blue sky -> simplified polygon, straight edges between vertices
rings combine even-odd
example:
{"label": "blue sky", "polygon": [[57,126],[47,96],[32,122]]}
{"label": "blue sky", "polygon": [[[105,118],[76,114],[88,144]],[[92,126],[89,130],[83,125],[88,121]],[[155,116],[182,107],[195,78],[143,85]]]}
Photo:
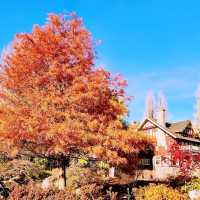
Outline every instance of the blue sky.
{"label": "blue sky", "polygon": [[8,0],[1,2],[0,11],[0,50],[2,50],[13,38],[16,33],[21,32],[30,32],[33,24],[44,24],[48,12],[59,13],[69,11],[76,11],[79,16],[83,17],[85,25],[92,33],[94,39],[102,39],[102,44],[97,48],[98,58],[97,63],[103,65],[107,69],[115,73],[121,73],[128,80],[129,84],[127,90],[129,95],[136,97],[129,105],[130,109],[130,120],[140,120],[143,116],[145,100],[145,96],[148,90],[152,90],[158,92],[161,90],[166,94],[169,111],[169,118],[172,120],[193,119],[193,114],[195,110],[195,91],[200,81],[200,0],[168,0],[166,1],[156,0],[56,0],[52,1],[48,0],[29,0]]}

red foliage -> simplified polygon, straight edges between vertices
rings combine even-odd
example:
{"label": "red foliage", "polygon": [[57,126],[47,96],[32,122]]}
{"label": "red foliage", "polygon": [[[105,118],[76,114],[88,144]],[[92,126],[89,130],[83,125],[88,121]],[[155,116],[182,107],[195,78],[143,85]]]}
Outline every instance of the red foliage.
{"label": "red foliage", "polygon": [[191,176],[194,171],[200,168],[200,154],[198,153],[194,153],[188,150],[181,149],[181,145],[176,142],[175,142],[171,144],[169,148],[169,151],[171,155],[171,160],[173,164],[179,166],[180,170],[181,176],[186,177],[187,177]]}

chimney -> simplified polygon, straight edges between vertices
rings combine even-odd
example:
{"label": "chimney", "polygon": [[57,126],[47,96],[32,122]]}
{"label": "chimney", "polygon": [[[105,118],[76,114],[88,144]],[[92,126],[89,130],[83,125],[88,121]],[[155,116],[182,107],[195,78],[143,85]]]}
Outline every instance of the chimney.
{"label": "chimney", "polygon": [[166,125],[166,110],[167,109],[163,108],[158,111],[158,115],[156,116],[158,116],[157,120],[158,124],[165,127]]}
{"label": "chimney", "polygon": [[148,91],[146,99],[146,107],[144,115],[145,118],[149,118],[154,119],[155,117],[155,113],[156,115],[155,110],[155,100],[154,93],[152,91]]}
{"label": "chimney", "polygon": [[157,120],[158,124],[160,124],[160,125],[165,127],[166,126],[167,114],[167,110],[166,101],[165,97],[163,93],[160,93],[159,96],[159,105],[158,109]]}

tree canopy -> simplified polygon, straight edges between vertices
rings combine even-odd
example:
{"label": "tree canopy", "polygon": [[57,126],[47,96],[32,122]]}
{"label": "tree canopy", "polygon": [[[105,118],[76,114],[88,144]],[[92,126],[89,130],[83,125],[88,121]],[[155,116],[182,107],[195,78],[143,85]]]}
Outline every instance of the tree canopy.
{"label": "tree canopy", "polygon": [[122,122],[127,113],[126,101],[128,98],[125,93],[124,87],[128,84],[120,75],[114,76],[103,68],[95,66],[95,45],[89,32],[83,25],[82,20],[73,14],[69,16],[50,14],[47,23],[43,26],[35,25],[31,33],[23,33],[17,34],[11,45],[10,50],[6,52],[0,65],[1,70],[0,79],[0,135],[3,142],[6,142],[18,151],[27,150],[35,154],[52,155],[63,155],[67,156],[73,153],[85,153],[108,161],[113,164],[122,164],[127,163],[127,155],[135,153],[144,148],[149,143],[146,137],[137,135],[133,130],[126,129]]}

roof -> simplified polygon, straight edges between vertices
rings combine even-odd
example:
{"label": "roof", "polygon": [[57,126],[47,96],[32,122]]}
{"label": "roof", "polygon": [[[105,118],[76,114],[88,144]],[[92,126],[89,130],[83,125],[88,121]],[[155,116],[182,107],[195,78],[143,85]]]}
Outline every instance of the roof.
{"label": "roof", "polygon": [[189,120],[184,120],[186,121],[182,121],[174,123],[166,123],[166,126],[171,132],[176,133],[181,133],[189,126],[191,126],[191,121]]}
{"label": "roof", "polygon": [[145,118],[147,119],[144,119],[142,123],[139,125],[138,130],[142,130],[141,129],[146,122],[149,121],[157,127],[164,131],[166,133],[170,136],[176,139],[179,139],[193,142],[200,143],[200,140],[198,139],[193,138],[189,137],[185,137],[180,134],[186,127],[191,126],[191,121],[189,120],[182,121],[174,123],[166,123],[166,127],[163,126],[157,123],[154,119],[149,118]]}

